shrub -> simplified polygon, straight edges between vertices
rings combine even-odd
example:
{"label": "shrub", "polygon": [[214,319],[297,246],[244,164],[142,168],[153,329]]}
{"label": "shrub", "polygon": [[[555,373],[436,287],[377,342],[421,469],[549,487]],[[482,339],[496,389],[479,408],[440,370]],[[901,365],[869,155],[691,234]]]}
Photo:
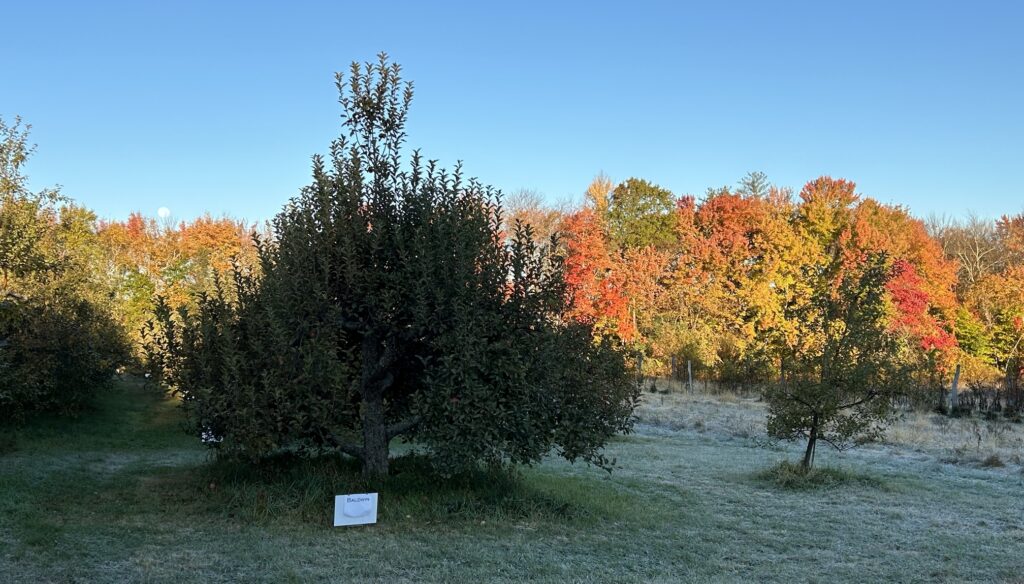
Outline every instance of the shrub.
{"label": "shrub", "polygon": [[122,331],[109,315],[82,298],[51,296],[44,299],[36,297],[17,302],[10,299],[0,311],[0,338],[4,339],[4,346],[0,350],[0,411],[7,412],[9,421],[20,419],[30,412],[45,411],[67,414],[78,412],[86,406],[95,392],[108,384],[118,366],[127,360],[129,349]]}

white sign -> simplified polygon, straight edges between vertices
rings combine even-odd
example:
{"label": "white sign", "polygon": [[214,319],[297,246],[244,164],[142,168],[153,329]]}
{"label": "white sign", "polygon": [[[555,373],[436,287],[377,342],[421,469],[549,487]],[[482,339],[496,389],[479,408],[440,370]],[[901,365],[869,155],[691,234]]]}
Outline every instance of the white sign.
{"label": "white sign", "polygon": [[365,493],[358,494],[339,495],[335,497],[334,526],[344,526],[372,524],[377,522],[377,513],[378,493]]}

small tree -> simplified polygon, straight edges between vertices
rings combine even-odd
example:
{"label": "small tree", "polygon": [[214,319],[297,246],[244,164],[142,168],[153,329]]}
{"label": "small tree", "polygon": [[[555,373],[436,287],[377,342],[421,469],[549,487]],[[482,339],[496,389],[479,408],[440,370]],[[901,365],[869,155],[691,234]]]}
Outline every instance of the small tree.
{"label": "small tree", "polygon": [[911,375],[906,363],[908,349],[905,342],[887,326],[890,310],[885,288],[893,272],[883,254],[871,255],[860,267],[840,266],[837,261],[823,269],[818,266],[805,270],[805,279],[811,283],[811,295],[803,304],[791,303],[786,313],[793,331],[782,352],[783,380],[766,390],[769,435],[784,439],[807,438],[807,445],[802,464],[805,469],[813,464],[816,445],[821,440],[838,449],[848,448],[854,439],[877,436],[893,413],[892,397],[907,387]]}
{"label": "small tree", "polygon": [[262,267],[260,277],[237,271],[232,294],[217,293],[199,298],[198,309],[173,315],[163,303],[158,308],[158,322],[151,330],[151,353],[183,400],[195,432],[221,450],[256,458],[284,449],[311,455],[333,450],[359,458],[366,476],[379,477],[388,473],[389,443],[401,435],[427,450],[440,470],[449,472],[477,463],[531,463],[555,448],[564,458],[607,465],[600,449],[611,435],[629,429],[638,392],[627,376],[623,358],[609,343],[594,344],[590,327],[562,318],[566,293],[557,245],[538,246],[529,226],[519,223],[505,236],[498,193],[462,176],[460,168],[449,174],[414,153],[407,170],[399,166],[411,86],[400,81],[399,68],[382,55],[378,63],[352,67],[347,83],[337,76],[346,132],[332,144],[330,159],[314,158],[312,183],[273,220],[275,239],[258,241]]}

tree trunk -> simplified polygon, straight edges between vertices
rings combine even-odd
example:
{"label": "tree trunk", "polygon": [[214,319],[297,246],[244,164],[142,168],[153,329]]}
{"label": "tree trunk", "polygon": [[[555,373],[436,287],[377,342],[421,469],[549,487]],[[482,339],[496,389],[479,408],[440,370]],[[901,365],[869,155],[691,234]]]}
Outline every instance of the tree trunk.
{"label": "tree trunk", "polygon": [[389,438],[384,409],[384,394],[391,385],[394,379],[390,370],[397,358],[397,349],[393,340],[380,335],[368,334],[363,338],[362,355],[362,371],[360,392],[362,396],[361,419],[363,435],[362,458],[364,477],[375,479],[383,478],[388,474]]}
{"label": "tree trunk", "polygon": [[803,469],[810,469],[813,463],[815,449],[818,431],[818,419],[816,415],[812,418],[812,425],[809,433],[807,446],[802,463]]}
{"label": "tree trunk", "polygon": [[372,479],[378,479],[386,477],[388,473],[389,455],[389,443],[384,415],[383,398],[379,393],[375,393],[364,398],[362,406],[363,448],[363,476]]}

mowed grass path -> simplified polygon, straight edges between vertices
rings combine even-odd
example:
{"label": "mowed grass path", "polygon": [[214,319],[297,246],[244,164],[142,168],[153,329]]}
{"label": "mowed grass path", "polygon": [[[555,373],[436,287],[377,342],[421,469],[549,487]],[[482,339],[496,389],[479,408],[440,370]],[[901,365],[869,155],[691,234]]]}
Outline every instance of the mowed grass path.
{"label": "mowed grass path", "polygon": [[203,446],[183,433],[176,404],[134,382],[120,382],[92,411],[76,421],[41,420],[24,429],[0,457],[0,582],[425,582],[674,582],[678,581],[875,582],[1024,582],[1024,479],[1018,470],[973,468],[950,465],[925,456],[884,456],[872,451],[835,456],[823,451],[818,461],[849,471],[859,480],[817,491],[786,491],[756,477],[761,470],[797,452],[761,447],[751,440],[686,429],[673,431],[647,426],[609,447],[621,466],[613,473],[553,460],[513,478],[484,474],[446,483],[426,480],[414,458],[397,461],[396,474],[382,489],[380,523],[374,527],[331,528],[332,495],[365,488],[351,464],[279,465],[257,472],[210,461]]}

